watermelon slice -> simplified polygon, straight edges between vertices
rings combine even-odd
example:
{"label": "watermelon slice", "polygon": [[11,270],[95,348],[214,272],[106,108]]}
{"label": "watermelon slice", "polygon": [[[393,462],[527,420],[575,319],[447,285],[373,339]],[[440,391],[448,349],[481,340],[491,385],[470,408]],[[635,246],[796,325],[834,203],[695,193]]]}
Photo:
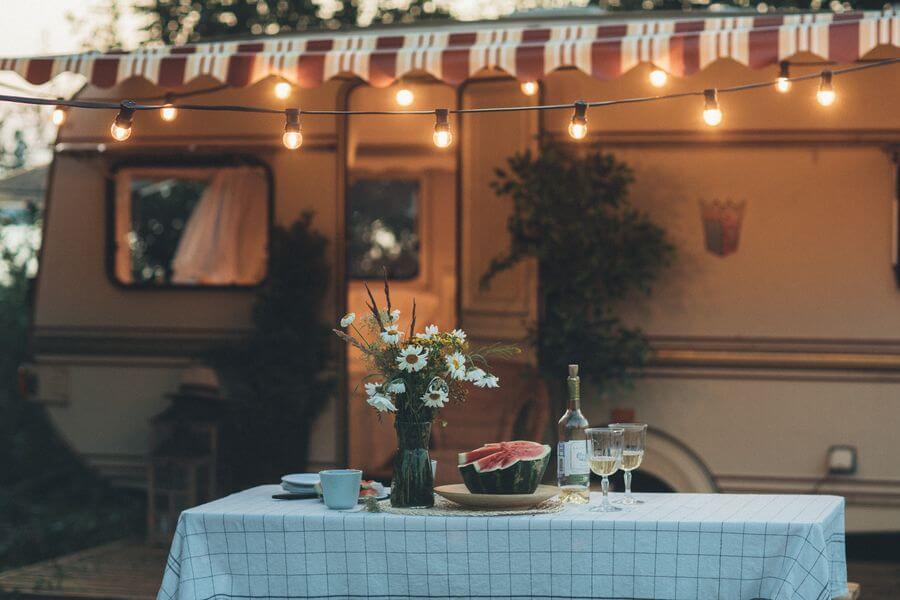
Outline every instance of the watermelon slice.
{"label": "watermelon slice", "polygon": [[513,441],[507,442],[490,443],[469,452],[458,454],[460,472],[469,491],[473,493],[506,494],[530,494],[536,490],[549,464],[550,446],[530,441]]}

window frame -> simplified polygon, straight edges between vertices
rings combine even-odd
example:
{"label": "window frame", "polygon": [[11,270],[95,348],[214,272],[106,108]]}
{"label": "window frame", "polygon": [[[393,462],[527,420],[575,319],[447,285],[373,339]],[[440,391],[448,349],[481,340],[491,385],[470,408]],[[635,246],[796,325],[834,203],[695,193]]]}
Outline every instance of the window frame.
{"label": "window frame", "polygon": [[266,257],[270,254],[274,227],[275,191],[275,181],[271,165],[254,155],[232,154],[221,155],[138,156],[129,157],[114,163],[110,166],[106,180],[106,245],[105,268],[107,279],[117,288],[125,290],[174,291],[253,291],[266,284],[269,274],[268,263],[264,276],[259,282],[250,285],[234,284],[195,285],[191,284],[167,283],[163,285],[137,282],[122,282],[116,274],[116,257],[118,246],[116,235],[116,199],[118,173],[124,169],[142,168],[147,169],[212,169],[248,166],[262,169],[268,185],[268,191],[266,195],[268,216],[267,222]]}
{"label": "window frame", "polygon": [[362,282],[383,281],[383,276],[359,277],[351,275],[351,257],[349,252],[350,236],[350,219],[351,207],[350,188],[358,181],[394,181],[415,182],[418,186],[418,194],[416,200],[416,213],[414,230],[418,238],[418,265],[414,275],[407,277],[389,277],[387,281],[407,283],[419,281],[426,277],[428,263],[422,240],[423,221],[425,217],[427,191],[427,178],[421,174],[408,171],[368,171],[364,169],[354,169],[352,174],[349,178],[345,196],[344,210],[346,215],[344,226],[345,266],[346,278],[348,282]]}

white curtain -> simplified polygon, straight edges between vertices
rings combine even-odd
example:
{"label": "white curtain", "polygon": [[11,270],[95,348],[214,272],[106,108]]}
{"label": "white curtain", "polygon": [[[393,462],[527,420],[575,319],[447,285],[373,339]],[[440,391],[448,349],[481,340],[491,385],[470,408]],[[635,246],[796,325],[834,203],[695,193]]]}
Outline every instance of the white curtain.
{"label": "white curtain", "polygon": [[213,177],[189,219],[178,245],[173,263],[173,282],[183,284],[230,285],[252,285],[260,282],[265,277],[269,214],[268,183],[263,172],[259,169],[240,167],[219,170]]}

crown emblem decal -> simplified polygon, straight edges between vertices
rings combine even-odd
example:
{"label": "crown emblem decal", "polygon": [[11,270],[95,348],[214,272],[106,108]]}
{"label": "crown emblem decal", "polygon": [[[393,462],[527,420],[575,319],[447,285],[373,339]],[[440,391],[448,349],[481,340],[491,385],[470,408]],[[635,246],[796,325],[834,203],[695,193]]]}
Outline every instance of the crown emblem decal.
{"label": "crown emblem decal", "polygon": [[706,250],[720,257],[724,257],[737,251],[739,245],[740,233],[746,202],[742,200],[738,202],[730,200],[722,201],[715,199],[710,201],[700,200],[700,205]]}

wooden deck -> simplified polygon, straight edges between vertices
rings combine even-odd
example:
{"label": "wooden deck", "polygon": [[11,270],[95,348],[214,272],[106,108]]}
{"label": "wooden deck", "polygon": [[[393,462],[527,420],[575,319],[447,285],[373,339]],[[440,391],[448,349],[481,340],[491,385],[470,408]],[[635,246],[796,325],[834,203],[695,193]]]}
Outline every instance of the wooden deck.
{"label": "wooden deck", "polygon": [[0,590],[41,598],[92,598],[108,600],[155,600],[160,585],[168,549],[150,546],[138,541],[122,540],[68,555],[0,573]]}
{"label": "wooden deck", "polygon": [[[139,541],[122,540],[68,555],[0,573],[0,592],[16,592],[24,596],[59,600],[71,598],[113,600],[151,600],[156,598],[167,556],[167,548],[149,546]],[[900,587],[900,565],[892,563],[852,562],[848,565],[850,579],[861,582],[863,586],[851,584],[848,600],[892,600],[898,598],[897,591]]]}

